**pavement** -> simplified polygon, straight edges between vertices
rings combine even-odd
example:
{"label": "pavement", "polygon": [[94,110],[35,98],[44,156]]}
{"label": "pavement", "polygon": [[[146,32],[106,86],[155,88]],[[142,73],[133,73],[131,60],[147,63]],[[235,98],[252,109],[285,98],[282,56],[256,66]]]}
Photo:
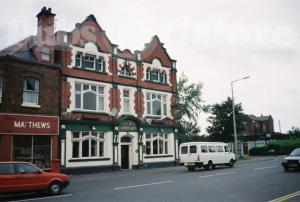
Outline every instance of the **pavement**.
{"label": "pavement", "polygon": [[202,169],[198,169],[193,172],[188,172],[186,168],[182,166],[164,168],[137,170],[129,170],[107,173],[103,173],[88,175],[80,175],[72,176],[70,186],[65,190],[63,194],[56,197],[38,194],[17,195],[1,198],[0,201],[75,201],[95,202],[102,201],[128,201],[132,202],[169,201],[185,201],[224,202],[228,201],[245,202],[251,202],[270,201],[274,202],[287,201],[291,202],[296,201],[300,201],[300,171],[285,172],[280,164],[283,156],[273,156],[271,157],[251,157],[250,159],[238,161],[233,168],[223,167],[218,167],[214,170],[206,171]]}

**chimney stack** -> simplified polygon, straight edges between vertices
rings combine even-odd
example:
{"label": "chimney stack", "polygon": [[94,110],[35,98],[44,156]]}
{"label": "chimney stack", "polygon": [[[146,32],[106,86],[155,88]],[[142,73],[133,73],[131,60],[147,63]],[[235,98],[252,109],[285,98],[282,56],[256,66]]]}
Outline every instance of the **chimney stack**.
{"label": "chimney stack", "polygon": [[54,22],[55,14],[52,13],[51,8],[49,8],[43,7],[36,17],[38,18],[37,37],[37,42],[40,44],[54,45],[52,44],[51,43],[51,39],[54,33]]}

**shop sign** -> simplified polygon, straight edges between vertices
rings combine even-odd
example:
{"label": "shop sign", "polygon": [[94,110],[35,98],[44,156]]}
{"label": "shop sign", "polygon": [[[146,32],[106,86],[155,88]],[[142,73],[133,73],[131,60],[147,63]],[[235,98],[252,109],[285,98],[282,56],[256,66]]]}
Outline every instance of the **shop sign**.
{"label": "shop sign", "polygon": [[59,125],[58,117],[52,116],[44,116],[28,115],[6,114],[0,114],[0,133],[3,134],[24,134],[24,135],[28,134],[32,135],[36,134],[47,135],[58,135],[58,123]]}

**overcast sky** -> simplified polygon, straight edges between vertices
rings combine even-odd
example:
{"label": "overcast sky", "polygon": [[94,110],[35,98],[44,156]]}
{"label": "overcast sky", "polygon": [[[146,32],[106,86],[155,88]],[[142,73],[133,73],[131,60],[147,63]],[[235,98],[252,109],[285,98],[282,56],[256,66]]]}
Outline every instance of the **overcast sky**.
{"label": "overcast sky", "polygon": [[[118,1],[106,0],[54,0],[50,1],[30,0],[23,1],[11,0],[0,6],[0,50],[5,47],[27,36],[36,34],[36,15],[43,6],[51,7],[56,16],[56,30],[71,31],[77,22],[81,22],[90,14],[94,14],[100,25],[106,32],[112,43],[118,44],[121,49],[142,50],[145,43],[149,42],[153,35],[158,35],[172,58],[177,60],[177,66],[179,73],[184,72],[192,82],[200,82],[204,83],[203,92],[203,98],[206,104],[221,102],[231,95],[230,81],[246,76],[251,78],[235,83],[234,91],[237,102],[241,102],[246,113],[257,115],[273,115],[275,131],[279,131],[278,120],[280,120],[283,133],[293,126],[300,126],[300,12],[300,1],[296,0],[180,0],[122,0]],[[207,125],[205,121],[206,115],[202,114],[200,124],[203,134]]]}

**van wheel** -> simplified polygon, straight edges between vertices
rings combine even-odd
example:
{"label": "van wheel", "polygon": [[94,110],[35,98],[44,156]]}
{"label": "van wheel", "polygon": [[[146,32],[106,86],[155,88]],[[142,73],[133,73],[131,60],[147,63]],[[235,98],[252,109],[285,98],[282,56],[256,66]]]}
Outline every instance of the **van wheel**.
{"label": "van wheel", "polygon": [[228,164],[229,167],[233,167],[234,165],[234,160],[233,162],[232,158]]}
{"label": "van wheel", "polygon": [[195,166],[191,166],[187,167],[188,169],[188,171],[195,171]]}
{"label": "van wheel", "polygon": [[210,160],[206,166],[205,165],[205,170],[209,170],[213,169],[213,165],[211,161]]}
{"label": "van wheel", "polygon": [[52,182],[49,187],[48,190],[48,192],[52,195],[57,195],[61,193],[62,189],[61,183],[57,181],[53,182]]}
{"label": "van wheel", "polygon": [[284,166],[284,169],[287,173],[289,171],[289,167],[288,166]]}

